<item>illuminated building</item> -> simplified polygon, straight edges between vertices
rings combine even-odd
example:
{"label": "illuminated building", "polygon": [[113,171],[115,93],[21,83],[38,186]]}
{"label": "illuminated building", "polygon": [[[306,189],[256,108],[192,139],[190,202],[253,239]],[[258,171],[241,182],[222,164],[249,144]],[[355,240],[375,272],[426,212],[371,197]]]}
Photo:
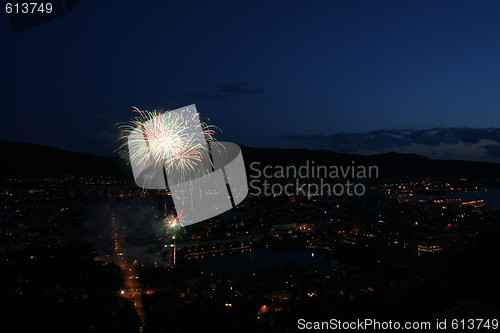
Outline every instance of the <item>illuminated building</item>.
{"label": "illuminated building", "polygon": [[442,251],[443,250],[442,245],[442,239],[439,237],[437,237],[432,236],[418,241],[418,256],[420,256],[423,254],[428,253],[426,254],[438,253]]}

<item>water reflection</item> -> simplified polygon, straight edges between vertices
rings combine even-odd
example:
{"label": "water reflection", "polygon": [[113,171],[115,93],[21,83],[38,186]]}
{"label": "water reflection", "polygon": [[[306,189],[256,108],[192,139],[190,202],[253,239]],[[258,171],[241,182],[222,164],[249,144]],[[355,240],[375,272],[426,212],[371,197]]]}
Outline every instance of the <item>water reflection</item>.
{"label": "water reflection", "polygon": [[299,265],[322,264],[328,261],[320,255],[314,255],[314,252],[310,250],[290,250],[274,251],[266,249],[252,249],[252,250],[235,253],[228,255],[206,257],[198,260],[194,260],[193,264],[195,268],[201,271],[207,271],[216,273],[243,272],[254,272],[260,270],[264,270],[279,269],[288,264]]}

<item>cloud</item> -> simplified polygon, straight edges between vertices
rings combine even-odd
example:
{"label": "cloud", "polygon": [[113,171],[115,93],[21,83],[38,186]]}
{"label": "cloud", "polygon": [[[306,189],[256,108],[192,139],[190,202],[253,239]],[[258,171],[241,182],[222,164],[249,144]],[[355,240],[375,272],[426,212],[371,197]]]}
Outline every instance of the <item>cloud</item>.
{"label": "cloud", "polygon": [[500,128],[434,128],[432,129],[417,130],[411,129],[380,130],[364,133],[337,133],[329,135],[305,135],[274,137],[266,138],[274,140],[284,140],[292,144],[297,144],[311,148],[332,150],[352,153],[362,151],[368,151],[377,152],[416,145],[421,145],[431,147],[437,147],[443,145],[458,145],[462,144],[473,145],[477,145],[482,142],[487,141],[482,147],[490,157],[500,157]]}
{"label": "cloud", "polygon": [[246,96],[257,95],[263,93],[265,89],[254,86],[250,84],[240,83],[230,83],[226,84],[222,84],[218,86],[219,90],[218,92],[214,93],[196,92],[182,95],[181,97],[196,101],[217,102],[222,103],[226,101],[230,98],[237,96]]}
{"label": "cloud", "polygon": [[223,84],[219,86],[221,92],[226,93],[232,95],[254,95],[263,93],[265,91],[263,88],[255,87],[253,85],[242,83],[232,83],[230,84]]}
{"label": "cloud", "polygon": [[225,102],[227,98],[227,96],[223,94],[209,94],[200,92],[197,92],[188,96],[199,100],[209,101],[212,102],[212,101],[219,102]]}
{"label": "cloud", "polygon": [[257,98],[254,98],[253,101],[256,102],[269,102],[280,101],[284,99],[283,97],[261,97]]}
{"label": "cloud", "polygon": [[493,157],[500,157],[500,145],[494,144],[490,144],[492,145],[486,145],[482,148],[485,148],[487,155]]}

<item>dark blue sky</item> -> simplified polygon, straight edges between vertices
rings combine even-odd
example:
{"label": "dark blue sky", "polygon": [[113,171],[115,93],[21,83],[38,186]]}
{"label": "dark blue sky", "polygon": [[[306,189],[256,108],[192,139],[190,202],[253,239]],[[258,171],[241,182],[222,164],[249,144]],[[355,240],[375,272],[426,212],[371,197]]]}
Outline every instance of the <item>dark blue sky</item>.
{"label": "dark blue sky", "polygon": [[[490,135],[473,142],[452,140],[453,150],[482,153],[496,158],[500,153],[500,135],[491,138],[491,128],[500,127],[500,1],[495,1],[266,1],[106,1],[91,0],[80,2],[75,8],[59,18],[27,30],[12,32],[5,14],[0,14],[0,41],[1,105],[4,124],[0,139],[45,144],[69,150],[110,155],[116,146],[117,129],[113,124],[131,119],[131,106],[147,109],[169,109],[195,103],[201,115],[222,129],[219,139],[254,146],[304,146],[336,150],[337,144],[332,135],[388,130],[412,129],[417,132],[435,128],[488,128]],[[429,145],[422,141],[414,151],[430,155],[439,144]],[[477,149],[471,146],[479,142],[492,147]],[[339,145],[337,150],[366,152]],[[398,143],[380,150],[397,150]],[[322,145],[323,138],[330,138],[329,145]],[[447,157],[445,150],[436,157]]]}

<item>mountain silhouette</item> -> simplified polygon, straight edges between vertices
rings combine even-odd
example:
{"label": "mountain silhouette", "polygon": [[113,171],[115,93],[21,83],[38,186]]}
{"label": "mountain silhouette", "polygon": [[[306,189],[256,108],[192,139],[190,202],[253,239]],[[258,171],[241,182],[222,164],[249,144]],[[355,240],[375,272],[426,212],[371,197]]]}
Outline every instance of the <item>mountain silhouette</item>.
{"label": "mountain silhouette", "polygon": [[114,176],[123,177],[127,175],[126,170],[126,162],[116,157],[106,157],[83,153],[70,152],[55,148],[36,144],[11,142],[0,140],[0,150],[2,151],[4,158],[0,164],[0,173],[2,178],[18,177],[25,178],[52,177],[62,177],[71,174],[78,176]]}
{"label": "mountain silhouette", "polygon": [[[314,161],[314,165],[354,165],[374,165],[378,166],[380,177],[430,176],[484,178],[498,178],[500,174],[500,164],[495,163],[455,160],[437,160],[414,154],[404,154],[394,152],[367,156],[365,155],[347,154],[324,150],[257,148],[242,146],[243,157],[247,168],[247,173],[250,173],[249,167],[252,162],[260,162],[262,167],[266,165],[278,166],[303,165],[308,161]],[[88,177],[109,176],[132,179],[132,171],[126,160],[115,157],[106,157],[83,153],[70,152],[55,148],[36,144],[0,141],[0,147],[4,157],[0,166],[1,178],[8,178],[16,177],[25,178],[52,177],[63,177],[69,174]]]}

